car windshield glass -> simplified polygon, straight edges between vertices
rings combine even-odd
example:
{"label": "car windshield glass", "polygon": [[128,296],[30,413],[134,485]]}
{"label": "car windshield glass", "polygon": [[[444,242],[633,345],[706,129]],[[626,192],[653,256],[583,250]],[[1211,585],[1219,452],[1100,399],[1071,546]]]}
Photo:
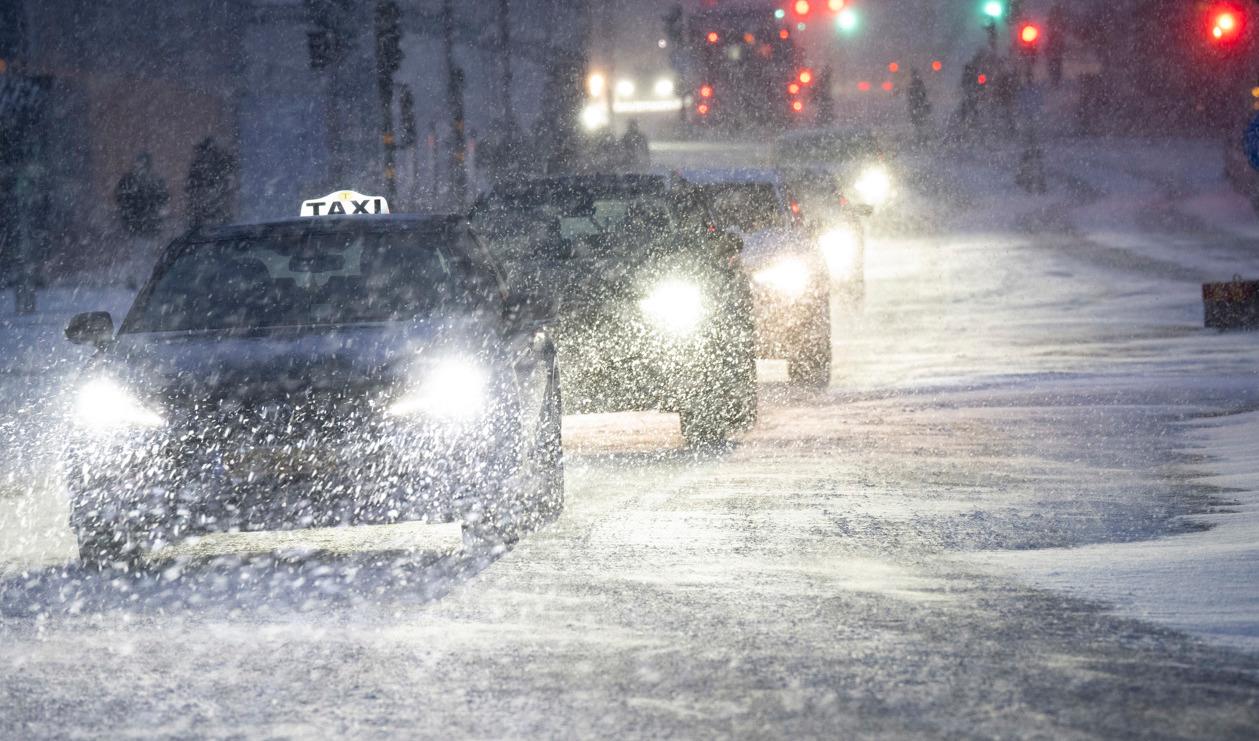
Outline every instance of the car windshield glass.
{"label": "car windshield glass", "polygon": [[647,251],[677,242],[666,238],[678,228],[691,220],[698,226],[703,222],[698,216],[689,219],[664,196],[623,193],[600,194],[576,191],[572,192],[533,193],[525,197],[493,198],[473,216],[473,225],[494,244],[515,243],[516,251],[541,256],[592,255]]}
{"label": "car windshield glass", "polygon": [[706,186],[705,191],[710,199],[714,215],[721,228],[737,228],[745,233],[786,226],[787,220],[773,186],[767,183],[737,183]]}
{"label": "car windshield glass", "polygon": [[160,272],[150,290],[142,294],[127,322],[126,331],[186,331],[402,321],[430,314],[447,307],[468,307],[476,303],[476,281],[453,241],[457,237],[447,230],[428,231],[295,233],[187,244]]}

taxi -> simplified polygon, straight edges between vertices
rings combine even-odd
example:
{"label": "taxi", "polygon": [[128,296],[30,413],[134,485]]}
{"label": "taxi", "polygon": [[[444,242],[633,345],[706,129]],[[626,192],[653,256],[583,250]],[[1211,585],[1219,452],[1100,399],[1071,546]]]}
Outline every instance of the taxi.
{"label": "taxi", "polygon": [[69,341],[96,347],[74,390],[66,468],[72,526],[84,564],[131,568],[160,546],[200,533],[383,524],[404,521],[461,522],[467,549],[498,548],[559,514],[564,494],[557,359],[545,327],[547,307],[520,300],[508,291],[498,269],[461,216],[390,216],[386,199],[341,191],[303,203],[299,219],[192,232],[169,244],[117,330],[108,312],[80,313],[65,330]]}

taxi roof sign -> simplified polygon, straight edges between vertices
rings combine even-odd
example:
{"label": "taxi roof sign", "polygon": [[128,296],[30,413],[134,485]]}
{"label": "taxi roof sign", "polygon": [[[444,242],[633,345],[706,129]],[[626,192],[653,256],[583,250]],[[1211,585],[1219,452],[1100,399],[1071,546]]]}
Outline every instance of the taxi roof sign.
{"label": "taxi roof sign", "polygon": [[350,190],[339,190],[317,199],[306,200],[301,204],[300,217],[314,217],[327,216],[389,214],[390,210],[385,198],[377,196],[369,196]]}

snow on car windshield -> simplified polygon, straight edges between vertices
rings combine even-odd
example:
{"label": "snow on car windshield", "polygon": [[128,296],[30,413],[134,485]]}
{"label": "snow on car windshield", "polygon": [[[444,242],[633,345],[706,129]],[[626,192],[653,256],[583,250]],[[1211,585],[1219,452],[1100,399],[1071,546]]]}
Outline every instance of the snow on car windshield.
{"label": "snow on car windshield", "polygon": [[123,329],[127,332],[153,332],[323,325],[404,320],[426,315],[444,306],[472,304],[468,283],[475,279],[452,245],[453,235],[431,232],[324,232],[192,242],[178,249],[140,298]]}

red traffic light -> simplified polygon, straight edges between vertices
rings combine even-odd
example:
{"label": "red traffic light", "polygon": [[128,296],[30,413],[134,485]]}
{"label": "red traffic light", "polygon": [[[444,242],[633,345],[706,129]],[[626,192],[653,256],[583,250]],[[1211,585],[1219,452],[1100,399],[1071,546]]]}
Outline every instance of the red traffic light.
{"label": "red traffic light", "polygon": [[713,89],[711,85],[705,84],[700,87],[699,92],[701,98],[711,98],[713,95]]}
{"label": "red traffic light", "polygon": [[709,44],[716,44],[720,39],[719,34],[715,31],[711,31],[706,34],[706,39]]}
{"label": "red traffic light", "polygon": [[1020,28],[1019,35],[1019,39],[1022,44],[1029,47],[1036,45],[1040,38],[1042,32],[1035,24],[1027,23]]}

